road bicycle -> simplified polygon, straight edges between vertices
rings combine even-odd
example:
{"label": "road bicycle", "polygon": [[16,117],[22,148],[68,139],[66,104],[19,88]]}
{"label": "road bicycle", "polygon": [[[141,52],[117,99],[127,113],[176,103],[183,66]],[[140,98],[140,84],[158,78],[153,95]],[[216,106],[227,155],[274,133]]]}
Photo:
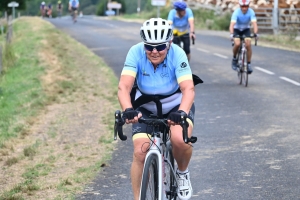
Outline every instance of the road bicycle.
{"label": "road bicycle", "polygon": [[[240,44],[238,52],[238,58],[237,56],[238,63],[237,72],[238,82],[239,84],[243,84],[246,88],[248,85],[248,73],[247,56],[247,50],[245,44],[245,38],[249,38],[249,36],[247,37],[243,35],[244,36],[234,36],[234,38],[240,38],[241,43]],[[257,44],[257,40],[255,37],[255,47]],[[250,38],[254,38],[254,36],[250,36]],[[234,40],[232,43],[232,47],[234,44]]]}
{"label": "road bicycle", "polygon": [[[171,133],[166,118],[160,118],[156,116],[151,116],[147,119],[143,118],[144,117],[139,118],[139,122],[147,124],[151,129],[151,126],[153,130],[149,137],[149,146],[147,154],[145,159],[142,177],[140,193],[140,200],[176,200],[177,196],[178,184],[176,178],[176,173],[174,169],[176,163],[175,162],[172,151],[172,145],[170,141]],[[115,114],[114,140],[117,140],[117,134],[122,141],[126,140],[127,136],[123,134],[122,126],[124,125],[125,121],[120,111],[116,111]],[[193,137],[189,138],[187,132],[188,124],[186,120],[187,115],[182,113],[180,125],[183,129],[183,139],[186,144],[190,143],[194,143],[197,141],[197,137],[191,136]]]}

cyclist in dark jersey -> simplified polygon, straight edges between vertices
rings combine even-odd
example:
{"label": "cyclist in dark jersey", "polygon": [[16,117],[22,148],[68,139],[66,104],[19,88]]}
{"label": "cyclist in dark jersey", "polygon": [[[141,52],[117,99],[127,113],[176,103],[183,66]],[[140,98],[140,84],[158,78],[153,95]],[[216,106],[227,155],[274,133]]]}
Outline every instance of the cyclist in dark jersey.
{"label": "cyclist in dark jersey", "polygon": [[47,14],[49,18],[52,18],[52,5],[53,4],[49,3],[46,9],[47,9]]}
{"label": "cyclist in dark jersey", "polygon": [[57,12],[59,17],[63,16],[62,15],[63,5],[61,1],[59,0],[57,4]]}

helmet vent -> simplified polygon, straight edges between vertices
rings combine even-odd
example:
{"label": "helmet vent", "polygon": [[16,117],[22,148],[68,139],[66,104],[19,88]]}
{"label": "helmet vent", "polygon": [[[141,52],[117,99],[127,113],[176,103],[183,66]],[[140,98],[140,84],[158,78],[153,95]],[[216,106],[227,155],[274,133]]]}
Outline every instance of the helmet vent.
{"label": "helmet vent", "polygon": [[162,30],[161,33],[161,38],[163,38],[164,32],[164,30]]}
{"label": "helmet vent", "polygon": [[147,31],[149,39],[152,40],[150,31]]}
{"label": "helmet vent", "polygon": [[141,30],[140,33],[141,36],[144,41],[146,41],[146,37],[144,33],[145,32]]}
{"label": "helmet vent", "polygon": [[173,30],[169,29],[167,34],[167,38],[165,39],[169,40],[171,35],[172,35],[172,31]]}
{"label": "helmet vent", "polygon": [[158,30],[154,30],[154,35],[156,41],[157,39],[157,34],[158,36],[157,31]]}

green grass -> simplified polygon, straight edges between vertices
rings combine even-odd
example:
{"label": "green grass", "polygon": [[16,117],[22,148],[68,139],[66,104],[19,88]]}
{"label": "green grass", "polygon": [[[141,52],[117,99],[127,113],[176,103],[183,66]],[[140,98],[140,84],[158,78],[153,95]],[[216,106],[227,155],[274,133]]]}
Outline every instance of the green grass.
{"label": "green grass", "polygon": [[27,40],[15,40],[11,45],[11,50],[17,58],[12,66],[8,66],[0,78],[0,86],[1,90],[0,95],[0,148],[7,139],[17,136],[20,131],[20,127],[23,127],[24,120],[30,116],[34,116],[45,103],[46,96],[43,90],[39,77],[43,74],[45,69],[42,63],[39,62],[38,56],[38,52],[40,49],[40,42],[43,36],[40,32],[32,32],[25,21],[24,23],[14,23],[14,38],[24,37]]}

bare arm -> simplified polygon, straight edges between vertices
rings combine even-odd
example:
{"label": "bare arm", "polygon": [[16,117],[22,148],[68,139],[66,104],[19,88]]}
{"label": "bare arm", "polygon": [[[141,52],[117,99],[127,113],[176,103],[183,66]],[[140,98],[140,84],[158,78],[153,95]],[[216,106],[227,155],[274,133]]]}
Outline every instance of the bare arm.
{"label": "bare arm", "polygon": [[235,26],[236,22],[231,22],[229,28],[230,34],[233,34],[234,32],[234,24]]}
{"label": "bare arm", "polygon": [[257,22],[256,21],[252,21],[253,30],[254,34],[257,34],[258,33],[258,29]]}
{"label": "bare arm", "polygon": [[192,33],[196,32],[195,31],[194,24],[194,19],[189,19],[190,31]]}
{"label": "bare arm", "polygon": [[180,110],[182,110],[188,114],[192,105],[194,101],[195,94],[194,89],[194,85],[192,80],[185,80],[179,84],[182,94],[182,98],[181,103],[179,109]]}
{"label": "bare arm", "polygon": [[127,108],[132,108],[131,100],[130,98],[130,94],[132,87],[134,83],[135,78],[133,76],[125,75],[121,75],[118,88],[118,97],[120,105],[123,111],[124,110]]}

